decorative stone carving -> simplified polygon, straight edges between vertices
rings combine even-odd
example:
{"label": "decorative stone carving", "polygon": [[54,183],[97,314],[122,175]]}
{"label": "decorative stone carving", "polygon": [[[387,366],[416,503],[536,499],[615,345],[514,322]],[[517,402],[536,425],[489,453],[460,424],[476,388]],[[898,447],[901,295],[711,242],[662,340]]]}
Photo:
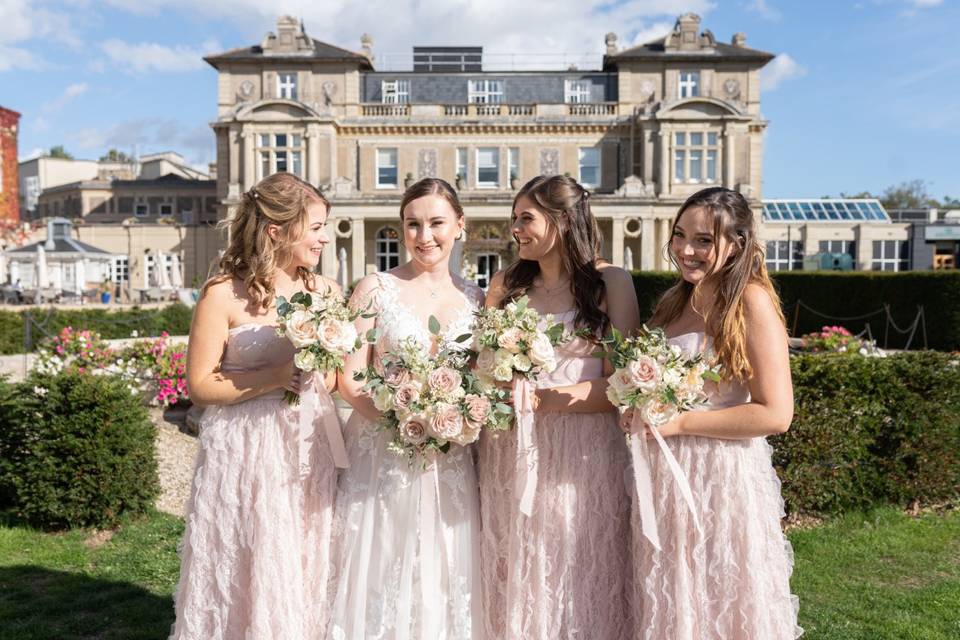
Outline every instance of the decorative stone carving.
{"label": "decorative stone carving", "polygon": [[418,178],[421,179],[428,177],[437,177],[437,149],[421,149],[418,153]]}
{"label": "decorative stone carving", "polygon": [[335,198],[354,197],[358,195],[355,190],[353,181],[346,177],[341,176],[334,180],[331,189],[331,193]]}
{"label": "decorative stone carving", "polygon": [[540,171],[541,175],[554,175],[559,174],[559,149],[553,148],[545,148],[540,150]]}
{"label": "decorative stone carving", "polygon": [[635,175],[631,175],[626,178],[621,186],[615,190],[614,195],[622,197],[654,197],[654,189],[652,184],[647,184],[639,177]]}
{"label": "decorative stone carving", "polygon": [[728,78],[723,85],[725,95],[728,99],[735,100],[739,99],[740,95],[740,84],[738,80],[734,78]]}

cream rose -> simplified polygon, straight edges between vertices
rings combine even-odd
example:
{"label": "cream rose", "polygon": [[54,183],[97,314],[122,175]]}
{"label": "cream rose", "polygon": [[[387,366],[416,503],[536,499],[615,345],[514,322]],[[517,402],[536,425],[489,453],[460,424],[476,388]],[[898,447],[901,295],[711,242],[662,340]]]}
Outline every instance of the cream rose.
{"label": "cream rose", "polygon": [[308,346],[318,341],[319,337],[318,327],[311,312],[306,310],[297,310],[292,313],[289,318],[284,324],[284,329],[287,336],[295,348],[302,348]]}
{"label": "cream rose", "polygon": [[512,366],[512,360],[511,363],[500,365],[494,368],[492,373],[495,380],[503,382],[508,382],[512,380],[514,372]]}
{"label": "cream rose", "polygon": [[433,408],[430,419],[430,429],[435,437],[444,440],[451,440],[460,436],[463,429],[463,418],[456,406],[445,403],[438,403]]}
{"label": "cream rose", "polygon": [[431,371],[427,378],[428,386],[435,395],[442,396],[450,396],[460,387],[462,380],[460,373],[449,367],[440,367]]}
{"label": "cream rose", "polygon": [[654,399],[647,402],[641,409],[641,416],[644,422],[649,425],[658,427],[670,421],[678,413],[676,407],[669,403],[665,403],[657,399]]}
{"label": "cream rose", "polygon": [[319,342],[324,349],[331,352],[338,352],[348,350],[347,344],[349,338],[349,345],[352,346],[356,338],[356,331],[350,323],[331,319],[327,319],[320,322],[317,329]]}
{"label": "cream rose", "polygon": [[517,371],[524,372],[528,372],[532,367],[532,363],[530,359],[526,356],[522,354],[516,354],[513,358],[513,366]]}
{"label": "cream rose", "polygon": [[554,348],[549,339],[545,334],[538,332],[532,341],[528,352],[528,356],[533,364],[544,367],[550,362],[555,362],[555,353]]}
{"label": "cream rose", "polygon": [[613,374],[608,379],[608,388],[613,389],[616,393],[618,397],[622,397],[631,391],[635,389],[635,383],[634,378],[628,368],[624,368],[616,369]]}
{"label": "cream rose", "polygon": [[400,422],[398,426],[399,433],[402,440],[409,444],[417,446],[426,442],[428,436],[426,422],[420,415],[410,415]]}
{"label": "cream rose", "polygon": [[378,411],[385,412],[393,409],[393,394],[389,388],[383,385],[376,389],[372,398],[374,405]]}
{"label": "cream rose", "polygon": [[302,349],[295,354],[294,359],[294,363],[297,368],[303,371],[314,371],[317,367],[316,356],[310,351],[306,349]]}
{"label": "cream rose", "polygon": [[488,348],[484,348],[479,351],[476,363],[478,371],[489,375],[492,371],[495,365],[495,350]]}
{"label": "cream rose", "polygon": [[510,327],[500,334],[497,340],[499,346],[513,354],[519,353],[520,349],[520,341],[522,337],[522,333],[517,327]]}

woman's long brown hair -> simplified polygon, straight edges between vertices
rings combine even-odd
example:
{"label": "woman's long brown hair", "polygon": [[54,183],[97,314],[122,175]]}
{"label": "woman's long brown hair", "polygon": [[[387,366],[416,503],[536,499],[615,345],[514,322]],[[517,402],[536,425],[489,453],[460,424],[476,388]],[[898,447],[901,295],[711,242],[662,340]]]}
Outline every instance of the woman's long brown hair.
{"label": "woman's long brown hair", "polygon": [[[782,324],[784,320],[778,295],[766,269],[764,253],[757,237],[754,216],[747,201],[739,192],[719,187],[711,187],[697,192],[686,200],[674,218],[667,250],[670,259],[679,270],[678,258],[669,247],[676,225],[685,211],[696,208],[703,208],[712,215],[714,246],[719,248],[719,239],[723,238],[735,248],[724,264],[715,266],[701,283],[715,283],[716,299],[702,311],[708,334],[713,338],[714,348],[726,378],[745,381],[752,377],[753,370],[746,353],[746,330],[743,295],[748,284],[757,284],[767,292],[774,304]],[[652,325],[665,326],[680,316],[697,288],[682,278],[665,292],[656,306],[651,321]]]}
{"label": "woman's long brown hair", "polygon": [[[293,174],[282,172],[267,176],[242,196],[234,217],[224,222],[229,229],[230,241],[219,263],[220,273],[206,283],[204,290],[212,284],[234,278],[240,279],[253,307],[267,309],[274,299],[275,290],[273,283],[275,270],[282,265],[287,247],[301,236],[306,225],[307,214],[306,210],[311,201],[320,202],[330,211],[330,203],[318,189]],[[308,290],[313,290],[313,281],[307,268],[298,267],[298,275],[305,283]],[[269,225],[278,225],[281,230],[280,238],[274,241],[266,230]]]}
{"label": "woman's long brown hair", "polygon": [[[576,310],[575,325],[587,328],[599,339],[609,330],[609,318],[602,308],[606,293],[606,287],[597,265],[601,241],[599,229],[589,205],[590,193],[571,177],[554,175],[533,178],[521,188],[514,200],[513,207],[515,211],[519,199],[525,196],[534,202],[545,216],[549,224],[557,231],[562,263],[570,278],[570,290],[573,295]],[[504,277],[505,294],[500,303],[501,306],[525,294],[540,271],[539,261],[519,259],[506,269]]]}

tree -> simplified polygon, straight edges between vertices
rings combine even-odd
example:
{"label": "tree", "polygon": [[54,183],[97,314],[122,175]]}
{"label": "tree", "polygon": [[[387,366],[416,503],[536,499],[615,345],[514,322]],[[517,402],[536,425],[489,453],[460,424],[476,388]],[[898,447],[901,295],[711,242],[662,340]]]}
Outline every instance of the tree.
{"label": "tree", "polygon": [[63,145],[57,145],[50,148],[48,155],[52,158],[73,159],[75,157],[64,149]]}
{"label": "tree", "polygon": [[926,183],[920,178],[889,187],[885,190],[880,203],[887,209],[920,209],[940,206],[939,202],[928,193]]}
{"label": "tree", "polygon": [[107,151],[107,153],[99,158],[100,161],[127,163],[132,162],[132,159],[125,152],[112,148]]}
{"label": "tree", "polygon": [[954,198],[948,195],[945,195],[941,203],[944,208],[960,208],[960,199]]}

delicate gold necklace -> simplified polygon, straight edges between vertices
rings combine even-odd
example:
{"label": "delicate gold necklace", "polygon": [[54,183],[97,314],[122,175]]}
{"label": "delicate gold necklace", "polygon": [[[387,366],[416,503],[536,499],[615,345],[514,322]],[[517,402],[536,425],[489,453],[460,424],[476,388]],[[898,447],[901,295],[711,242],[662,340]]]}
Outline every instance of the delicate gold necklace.
{"label": "delicate gold necklace", "polygon": [[569,279],[562,280],[561,282],[553,287],[548,287],[544,284],[542,278],[540,283],[539,288],[545,292],[547,296],[552,296],[554,292],[560,291],[564,286],[569,287],[570,282]]}

